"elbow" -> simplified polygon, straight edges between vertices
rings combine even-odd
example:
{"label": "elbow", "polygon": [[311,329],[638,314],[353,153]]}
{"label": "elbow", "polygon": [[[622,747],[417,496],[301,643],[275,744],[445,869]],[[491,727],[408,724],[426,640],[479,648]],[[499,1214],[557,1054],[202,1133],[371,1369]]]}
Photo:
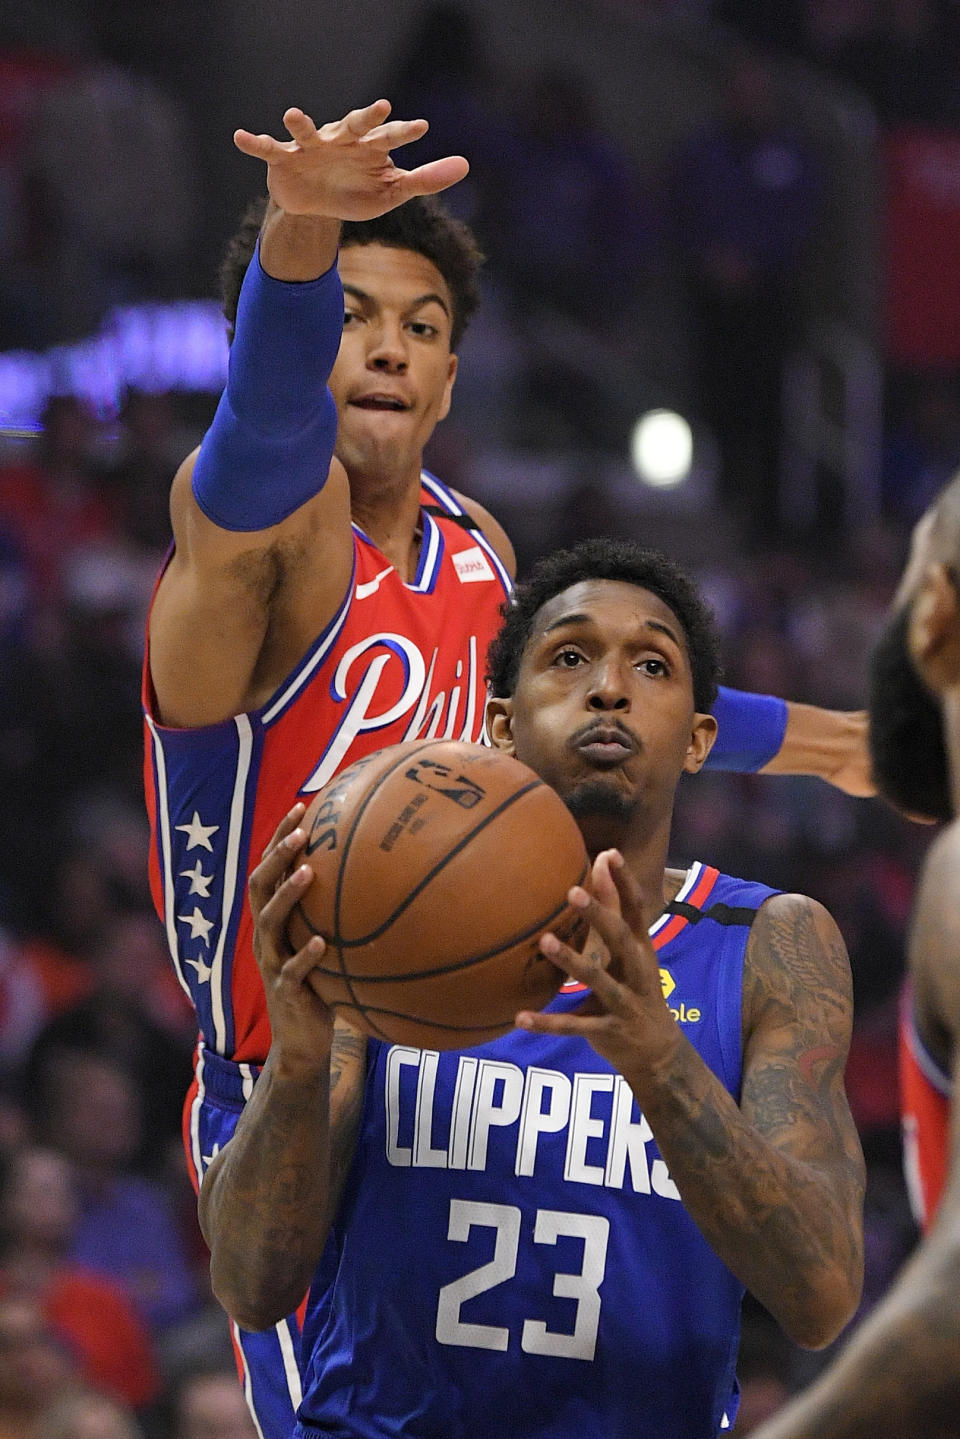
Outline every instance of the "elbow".
{"label": "elbow", "polygon": [[789,1314],[781,1314],[780,1321],[789,1338],[800,1347],[810,1350],[820,1350],[832,1343],[843,1331],[856,1314],[861,1295],[863,1275],[862,1266],[855,1276],[839,1276],[832,1280],[824,1280],[809,1289],[802,1301],[792,1305]]}
{"label": "elbow", "polygon": [[255,1333],[269,1330],[295,1310],[303,1295],[291,1301],[285,1296],[256,1292],[219,1272],[216,1263],[211,1260],[211,1286],[215,1297],[230,1319],[246,1332]]}

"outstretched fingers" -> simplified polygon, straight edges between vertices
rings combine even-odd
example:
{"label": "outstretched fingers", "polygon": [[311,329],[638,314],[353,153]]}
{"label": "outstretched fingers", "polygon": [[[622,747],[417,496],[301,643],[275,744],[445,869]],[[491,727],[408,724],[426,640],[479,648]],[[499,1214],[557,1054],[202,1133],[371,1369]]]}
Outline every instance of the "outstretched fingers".
{"label": "outstretched fingers", "polygon": [[385,122],[391,111],[391,103],[385,99],[381,98],[369,105],[352,110],[345,116],[342,122],[345,128],[358,138],[367,134],[377,126],[381,125]]}
{"label": "outstretched fingers", "polygon": [[267,134],[254,134],[244,129],[236,129],[233,137],[235,146],[243,153],[262,160],[269,164],[273,163],[296,148],[293,142],[282,142]]}
{"label": "outstretched fingers", "polygon": [[402,190],[405,200],[414,196],[439,193],[462,180],[469,172],[469,162],[463,156],[450,156],[425,164],[410,171],[398,171],[397,188]]}

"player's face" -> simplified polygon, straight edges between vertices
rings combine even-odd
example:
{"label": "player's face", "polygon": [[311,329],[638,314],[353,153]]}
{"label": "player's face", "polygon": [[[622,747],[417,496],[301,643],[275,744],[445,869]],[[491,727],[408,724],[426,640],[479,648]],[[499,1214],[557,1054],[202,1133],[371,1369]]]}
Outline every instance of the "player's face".
{"label": "player's face", "polygon": [[709,752],[717,728],[712,717],[695,714],[691,671],[683,628],[670,608],[653,593],[623,581],[591,580],[578,583],[551,599],[538,613],[522,659],[513,699],[491,701],[487,719],[494,742],[512,751],[560,793],[592,842],[617,843],[617,830],[642,812],[656,823],[669,817],[679,774],[698,770]]}
{"label": "player's face", "polygon": [[373,243],[347,246],[340,253],[338,265],[345,292],[345,316],[342,343],[329,381],[339,415],[336,453],[351,477],[391,479],[419,473],[421,452],[436,424],[448,413],[457,362],[450,349],[453,306],[448,287],[434,263],[414,251]]}

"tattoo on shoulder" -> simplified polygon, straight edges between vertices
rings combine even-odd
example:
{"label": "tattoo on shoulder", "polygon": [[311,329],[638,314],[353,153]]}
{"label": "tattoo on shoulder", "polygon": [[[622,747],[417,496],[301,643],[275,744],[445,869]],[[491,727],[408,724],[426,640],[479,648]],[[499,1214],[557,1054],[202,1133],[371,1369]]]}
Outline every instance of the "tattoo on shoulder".
{"label": "tattoo on shoulder", "polygon": [[805,896],[784,894],[767,901],[758,912],[747,947],[744,970],[744,1017],[748,1028],[780,1009],[785,1022],[792,1014],[811,1013],[821,1042],[811,1045],[811,1051],[821,1048],[825,1039],[838,1039],[845,1047],[852,1003],[852,985],[849,962],[844,942],[833,919],[821,905]]}

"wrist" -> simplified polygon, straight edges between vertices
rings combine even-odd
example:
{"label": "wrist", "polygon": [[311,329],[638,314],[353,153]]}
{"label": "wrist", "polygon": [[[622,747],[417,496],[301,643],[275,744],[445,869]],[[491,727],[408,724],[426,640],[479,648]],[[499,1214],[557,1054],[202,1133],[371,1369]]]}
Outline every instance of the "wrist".
{"label": "wrist", "polygon": [[298,1046],[283,1046],[273,1040],[264,1069],[264,1075],[268,1070],[273,1084],[286,1089],[306,1092],[323,1090],[328,1086],[332,1043],[332,1034],[325,1044],[319,1044],[308,1049]]}
{"label": "wrist", "polygon": [[635,1061],[622,1070],[643,1110],[654,1106],[658,1096],[672,1094],[678,1070],[682,1062],[682,1052],[686,1042],[682,1030],[665,1008],[665,1019],[649,1037]]}
{"label": "wrist", "polygon": [[259,259],[264,272],[273,279],[289,282],[302,282],[316,279],[329,271],[336,262],[342,222],[334,217],[293,213],[270,203],[262,228],[259,243]]}

